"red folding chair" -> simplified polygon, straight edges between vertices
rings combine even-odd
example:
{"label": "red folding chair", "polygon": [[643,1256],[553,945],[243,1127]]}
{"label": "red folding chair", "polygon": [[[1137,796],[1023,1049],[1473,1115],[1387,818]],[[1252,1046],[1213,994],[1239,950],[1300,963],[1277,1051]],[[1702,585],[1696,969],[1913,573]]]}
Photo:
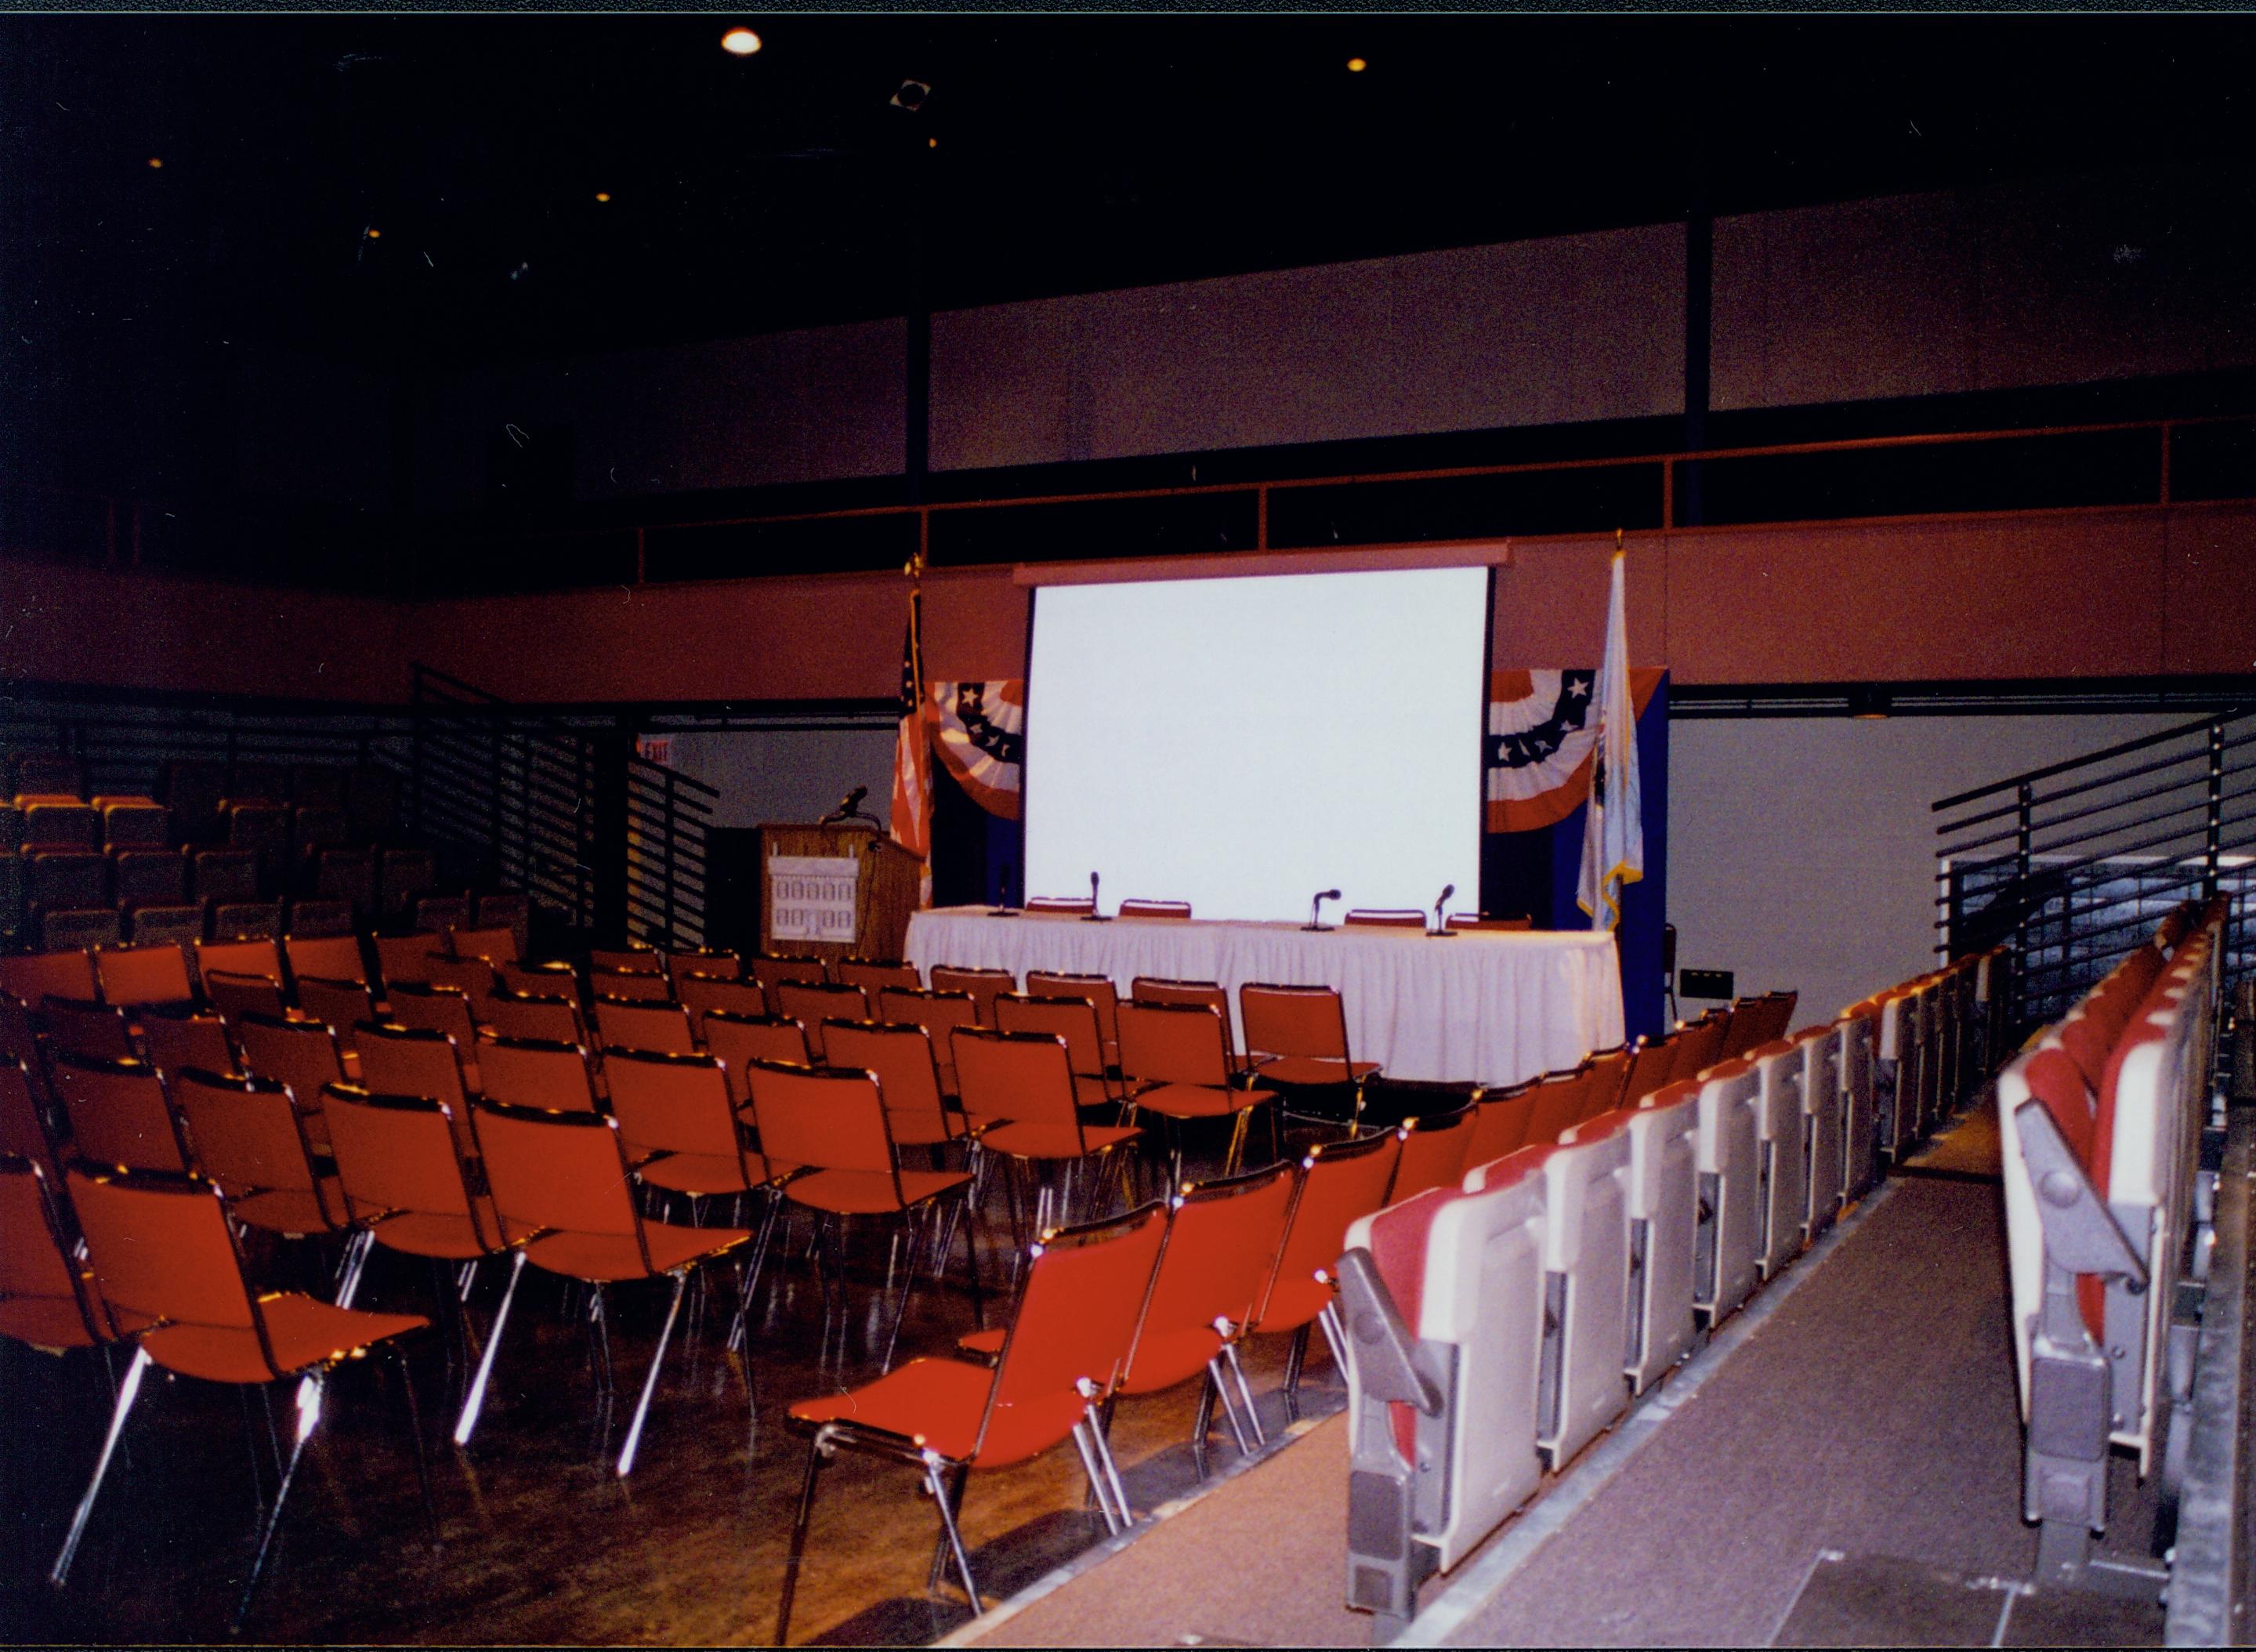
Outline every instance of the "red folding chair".
{"label": "red folding chair", "polygon": [[[934,994],[968,994],[975,1006],[976,1025],[992,1027],[994,1024],[992,1006],[997,996],[1017,991],[1016,978],[1008,970],[934,964],[929,971],[929,988]],[[899,1019],[887,1014],[885,1019]]]}
{"label": "red folding chair", "polygon": [[[1222,1174],[1234,1175],[1241,1159],[1249,1121],[1254,1110],[1276,1099],[1274,1091],[1233,1086],[1227,1032],[1223,1018],[1211,1006],[1132,1001],[1117,1006],[1121,1066],[1128,1089],[1125,1119],[1132,1122],[1140,1112],[1151,1112],[1169,1121],[1174,1141],[1170,1154],[1171,1181],[1181,1180],[1181,1126],[1193,1119],[1227,1119],[1232,1123]],[[1273,1108],[1270,1114],[1273,1159],[1279,1145]]]}
{"label": "red folding chair", "polygon": [[821,1471],[840,1448],[866,1452],[916,1467],[939,1512],[942,1530],[975,1614],[984,1611],[959,1529],[958,1516],[970,1472],[1025,1462],[1069,1437],[1076,1443],[1094,1495],[1111,1530],[1124,1528],[1126,1503],[1089,1409],[1110,1391],[1128,1353],[1166,1230],[1163,1210],[1156,1202],[1106,1222],[1047,1232],[1029,1251],[1019,1307],[993,1367],[951,1359],[919,1359],[849,1394],[821,1395],[791,1407],[793,1421],[812,1431],[806,1477],[782,1583],[775,1641],[785,1644]]}
{"label": "red folding chair", "polygon": [[743,1106],[751,1099],[747,1074],[750,1065],[759,1061],[800,1066],[812,1065],[804,1029],[794,1020],[762,1014],[741,1014],[716,1009],[706,1013],[701,1025],[707,1051],[723,1063],[734,1105]]}
{"label": "red folding chair", "polygon": [[96,1164],[176,1174],[187,1172],[190,1161],[162,1081],[154,1068],[135,1058],[100,1061],[60,1055],[53,1062],[53,1081],[69,1126],[73,1152]]}
{"label": "red folding chair", "polygon": [[[974,992],[936,987],[929,991],[895,987],[881,989],[877,995],[875,1019],[885,1024],[913,1024],[924,1029],[929,1040],[943,1095],[953,1097],[960,1093],[952,1042],[956,1027],[993,1027],[993,1005],[997,993],[991,992],[983,1003]],[[935,980],[945,971],[934,970]],[[1006,975],[1002,991],[1008,991]]]}
{"label": "red folding chair", "polygon": [[744,1243],[751,1236],[744,1229],[686,1227],[642,1217],[632,1193],[632,1178],[616,1119],[597,1114],[550,1112],[480,1101],[476,1131],[495,1207],[516,1251],[512,1272],[453,1437],[457,1446],[468,1445],[478,1419],[518,1284],[526,1262],[596,1287],[595,1324],[603,1326],[605,1288],[624,1281],[670,1277],[675,1285],[659,1338],[616,1466],[620,1479],[631,1473],[658,1380],[691,1274]]}
{"label": "red folding chair", "polygon": [[1288,1358],[1285,1387],[1288,1414],[1298,1415],[1297,1393],[1311,1324],[1321,1324],[1336,1362],[1344,1370],[1345,1361],[1335,1324],[1336,1269],[1344,1248],[1347,1228],[1357,1218],[1382,1208],[1395,1175],[1402,1147],[1402,1132],[1387,1131],[1315,1145],[1305,1154],[1278,1260],[1248,1330],[1249,1333],[1292,1333],[1294,1339]]}
{"label": "red folding chair", "polygon": [[46,1169],[31,1157],[0,1149],[0,1334],[39,1350],[54,1352],[98,1346],[116,1338],[88,1276],[74,1259]]}
{"label": "red folding chair", "polygon": [[[49,1578],[58,1586],[65,1583],[144,1377],[152,1362],[180,1375],[244,1387],[298,1379],[295,1437],[278,1487],[267,1511],[232,1627],[238,1632],[247,1614],[304,1451],[321,1416],[326,1375],[334,1366],[378,1348],[398,1359],[398,1338],[428,1324],[419,1316],[377,1313],[333,1305],[301,1293],[254,1290],[247,1277],[217,1190],[201,1178],[72,1168],[66,1178],[69,1203],[78,1219],[101,1298],[118,1328],[137,1338],[137,1353],[122,1380],[106,1440]],[[402,1359],[398,1373],[409,1398],[410,1426],[434,1543],[438,1535],[424,1468],[412,1380]]]}

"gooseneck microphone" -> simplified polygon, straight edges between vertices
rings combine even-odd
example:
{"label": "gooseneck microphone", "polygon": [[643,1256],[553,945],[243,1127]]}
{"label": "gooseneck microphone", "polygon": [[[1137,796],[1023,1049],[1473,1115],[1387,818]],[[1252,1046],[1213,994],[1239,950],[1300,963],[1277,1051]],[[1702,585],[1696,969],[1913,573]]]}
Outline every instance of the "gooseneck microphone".
{"label": "gooseneck microphone", "polygon": [[1337,926],[1325,925],[1319,921],[1321,904],[1327,900],[1336,900],[1341,898],[1341,891],[1336,888],[1317,892],[1312,901],[1310,922],[1302,928],[1307,931],[1329,931]]}
{"label": "gooseneck microphone", "polygon": [[1096,910],[1099,895],[1099,874],[1093,870],[1089,878],[1091,894],[1091,911],[1083,917],[1084,921],[1110,921],[1110,918]]}
{"label": "gooseneck microphone", "polygon": [[1434,908],[1434,926],[1429,931],[1429,935],[1444,938],[1453,936],[1456,932],[1449,928],[1444,917],[1444,907],[1455,893],[1455,885],[1451,883],[1445,886],[1436,900]]}
{"label": "gooseneck microphone", "polygon": [[869,795],[870,787],[864,785],[854,787],[842,801],[839,808],[822,820],[820,824],[837,823],[850,819],[869,818],[859,811],[859,804]]}

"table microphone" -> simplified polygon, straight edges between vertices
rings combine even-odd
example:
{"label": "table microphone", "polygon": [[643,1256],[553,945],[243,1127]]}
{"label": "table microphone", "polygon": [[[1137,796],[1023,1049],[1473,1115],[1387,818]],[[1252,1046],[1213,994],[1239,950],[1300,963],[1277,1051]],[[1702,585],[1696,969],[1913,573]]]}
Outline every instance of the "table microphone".
{"label": "table microphone", "polygon": [[1321,905],[1326,900],[1338,900],[1341,897],[1341,891],[1336,887],[1317,893],[1312,902],[1311,921],[1302,928],[1306,931],[1329,931],[1337,927],[1322,924],[1318,921]]}
{"label": "table microphone", "polygon": [[1443,914],[1443,907],[1455,893],[1455,885],[1451,883],[1445,886],[1436,901],[1435,907],[1435,928],[1428,932],[1430,938],[1446,938],[1453,936],[1458,932],[1448,928]]}
{"label": "table microphone", "polygon": [[1091,912],[1082,916],[1084,921],[1110,921],[1110,918],[1096,911],[1099,888],[1099,874],[1093,870],[1090,875],[1091,900]]}

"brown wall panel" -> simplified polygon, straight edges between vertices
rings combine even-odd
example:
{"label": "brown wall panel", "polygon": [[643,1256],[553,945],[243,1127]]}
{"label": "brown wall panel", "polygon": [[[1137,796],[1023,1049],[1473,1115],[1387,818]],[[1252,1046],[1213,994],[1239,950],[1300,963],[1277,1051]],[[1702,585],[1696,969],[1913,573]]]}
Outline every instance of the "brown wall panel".
{"label": "brown wall panel", "polygon": [[1983,520],[1678,534],[1671,548],[1668,600],[1672,669],[1684,683],[2138,675],[2161,671],[2163,522],[2159,512],[2097,512]]}
{"label": "brown wall panel", "polygon": [[2256,671],[2256,515],[2245,509],[2196,510],[2174,514],[2168,521],[2162,671],[2173,674],[2244,674]]}
{"label": "brown wall panel", "polygon": [[19,561],[0,561],[0,679],[133,688],[382,702],[405,697],[402,606],[380,598]]}

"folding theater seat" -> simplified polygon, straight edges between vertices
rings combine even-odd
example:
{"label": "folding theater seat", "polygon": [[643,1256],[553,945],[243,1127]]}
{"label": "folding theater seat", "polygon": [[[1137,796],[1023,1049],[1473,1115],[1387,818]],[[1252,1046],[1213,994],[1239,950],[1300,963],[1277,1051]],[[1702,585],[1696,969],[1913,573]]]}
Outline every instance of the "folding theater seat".
{"label": "folding theater seat", "polygon": [[434,890],[436,879],[434,862],[428,850],[384,849],[378,858],[379,884],[378,915],[388,923],[401,921],[411,910],[414,898]]}
{"label": "folding theater seat", "polygon": [[[123,849],[111,853],[114,895],[117,906],[130,912],[145,907],[175,907],[188,904],[188,862],[181,853],[159,847]],[[201,921],[202,912],[199,906],[196,915]]]}
{"label": "folding theater seat", "polygon": [[1710,1068],[1699,1083],[1699,1122],[1696,1139],[1700,1197],[1699,1225],[1696,1232],[1695,1303],[1712,1326],[1728,1316],[1753,1291],[1759,1276],[1764,1239],[1761,1189],[1762,1109],[1759,1077],[1753,1062],[1745,1057]]}
{"label": "folding theater seat", "polygon": [[205,917],[200,907],[189,905],[173,906],[144,906],[127,914],[125,939],[134,945],[169,945],[188,947],[203,939]]}
{"label": "folding theater seat", "polygon": [[287,810],[279,802],[229,800],[222,805],[228,848],[255,856],[261,896],[271,898],[283,893],[290,863],[290,833]]}
{"label": "folding theater seat", "polygon": [[324,851],[349,847],[350,840],[349,822],[342,808],[335,806],[300,804],[289,810],[289,886],[293,893],[313,894],[319,893],[321,858]]}
{"label": "folding theater seat", "polygon": [[1879,1113],[1877,1040],[1880,1013],[1878,999],[1863,1000],[1844,1011],[1833,1024],[1837,1041],[1837,1068],[1844,1106],[1844,1200],[1856,1200],[1878,1182],[1880,1173],[1880,1121]]}
{"label": "folding theater seat", "polygon": [[105,933],[112,945],[117,941],[118,920],[111,904],[107,858],[91,850],[27,848],[24,852],[26,916],[40,950],[51,951],[101,942],[81,937]]}
{"label": "folding theater seat", "polygon": [[1791,990],[1737,999],[1731,1007],[1729,1025],[1717,1060],[1731,1059],[1785,1035],[1798,995]]}
{"label": "folding theater seat", "polygon": [[1924,1048],[1916,987],[1908,984],[1885,991],[1874,999],[1875,1025],[1873,1074],[1877,1132],[1880,1154],[1891,1162],[1905,1155],[1917,1138],[1920,1057]]}
{"label": "folding theater seat", "polygon": [[351,936],[355,932],[355,921],[352,905],[348,901],[321,897],[293,897],[289,902],[286,933],[309,937]]}
{"label": "folding theater seat", "polygon": [[102,822],[97,810],[80,801],[37,801],[19,795],[17,801],[23,815],[23,844],[25,853],[39,850],[93,851],[102,847]]}
{"label": "folding theater seat", "polygon": [[123,849],[166,849],[173,843],[170,811],[152,802],[117,801],[106,802],[100,809],[103,848],[113,851]]}
{"label": "folding theater seat", "polygon": [[1346,1232],[1339,1273],[1350,1404],[1348,1604],[1399,1623],[1414,1613],[1419,1585],[1434,1571],[1450,1570],[1537,1490],[1543,1473],[1536,1432],[1543,1364],[1545,1183],[1536,1148],[1503,1161],[1512,1168],[1477,1192],[1440,1188],[1357,1218]]}
{"label": "folding theater seat", "polygon": [[1699,1086],[1688,1081],[1574,1128],[1565,1142],[1573,1146],[1618,1128],[1629,1144],[1629,1167],[1623,1190],[1627,1274],[1625,1374],[1633,1393],[1642,1393],[1689,1352],[1697,1331],[1694,1310],[1695,1239],[1698,1224],[1697,1126]]}
{"label": "folding theater seat", "polygon": [[376,914],[377,873],[374,851],[357,848],[323,848],[315,854],[313,892],[320,897],[349,903],[356,920],[364,922],[372,921]]}
{"label": "folding theater seat", "polygon": [[57,757],[27,755],[18,758],[14,763],[13,783],[16,794],[77,799],[85,797],[84,768],[75,760]]}
{"label": "folding theater seat", "polygon": [[786,1644],[792,1606],[821,1470],[841,1447],[889,1458],[920,1470],[976,1616],[985,1611],[956,1521],[970,1472],[1026,1461],[1070,1437],[1077,1444],[1094,1496],[1110,1527],[1124,1526],[1117,1477],[1089,1414],[1127,1357],[1167,1225],[1156,1202],[1110,1221],[1047,1232],[1028,1255],[1023,1290],[1001,1353],[992,1366],[948,1359],[919,1359],[852,1392],[807,1400],[790,1408],[793,1423],[811,1431],[807,1477],[785,1567],[775,1641]]}
{"label": "folding theater seat", "polygon": [[174,825],[185,842],[194,844],[213,844],[222,833],[218,810],[221,800],[228,789],[225,765],[196,761],[172,760],[166,763],[161,797],[171,810]]}
{"label": "folding theater seat", "polygon": [[1695,1021],[1681,1028],[1676,1034],[1676,1055],[1667,1077],[1669,1082],[1699,1078],[1703,1072],[1721,1060],[1721,1050],[1731,1020],[1731,1006],[1725,1006],[1709,1010]]}
{"label": "folding theater seat", "polygon": [[1757,1084],[1757,1113],[1759,1143],[1758,1197],[1761,1208],[1760,1258],[1764,1279],[1775,1278],[1802,1249],[1808,1232],[1809,1135],[1801,1083],[1804,1059],[1794,1045],[1780,1039],[1760,1045],[1743,1058],[1752,1063]]}
{"label": "folding theater seat", "polygon": [[1833,1026],[1818,1026],[1802,1028],[1788,1041],[1799,1063],[1799,1089],[1804,1120],[1806,1204],[1802,1214],[1807,1238],[1812,1243],[1831,1226],[1844,1200],[1846,1106],[1840,1070],[1840,1041]]}
{"label": "folding theater seat", "polygon": [[204,905],[209,915],[209,931],[215,938],[271,936],[279,932],[282,904],[264,897],[259,887],[257,854],[240,849],[198,851],[191,855],[191,895]]}
{"label": "folding theater seat", "polygon": [[[2097,1095],[2058,1027],[2007,1066],[1999,1079],[2012,1307],[2025,1424],[2024,1517],[2040,1524],[2038,1582],[2073,1586],[2086,1580],[2091,1536],[2106,1529],[2109,1442],[2136,1449],[2145,1474],[2173,1403],[2164,1345],[2171,1338],[2194,1198],[2200,1136],[2208,1114],[2217,930],[2207,927],[2185,942],[2162,970],[2139,964],[2115,991],[2104,981],[2078,1006],[2089,1018],[2116,1023]],[[2145,979],[2152,983],[2126,1014],[2121,1002]]]}
{"label": "folding theater seat", "polygon": [[2011,953],[2002,943],[1978,956],[1975,990],[1977,1013],[1976,1048],[1978,1073],[1975,1082],[1978,1086],[2000,1064],[2006,1054],[2007,1007],[2010,995]]}

